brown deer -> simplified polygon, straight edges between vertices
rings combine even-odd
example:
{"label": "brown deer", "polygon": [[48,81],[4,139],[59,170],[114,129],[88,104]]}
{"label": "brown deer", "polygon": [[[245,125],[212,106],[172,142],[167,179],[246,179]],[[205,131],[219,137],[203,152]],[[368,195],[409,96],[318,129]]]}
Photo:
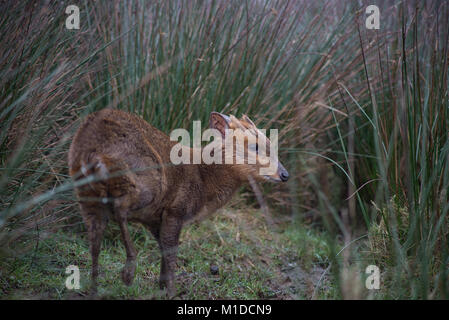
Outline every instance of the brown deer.
{"label": "brown deer", "polygon": [[[158,130],[136,115],[113,109],[104,109],[88,116],[75,134],[70,149],[68,157],[70,173],[73,179],[77,180],[91,176],[97,178],[76,188],[82,215],[88,234],[92,259],[92,292],[96,292],[98,269],[98,259],[103,233],[110,217],[119,224],[122,239],[126,249],[127,259],[121,275],[125,285],[130,285],[134,278],[136,254],[128,229],[128,222],[139,222],[148,228],[158,242],[162,256],[159,284],[161,289],[165,287],[169,296],[175,295],[174,274],[176,263],[179,237],[183,223],[197,216],[213,212],[224,205],[238,188],[252,177],[256,180],[287,181],[288,173],[275,157],[277,169],[273,175],[260,176],[259,169],[263,167],[261,158],[269,155],[259,155],[258,146],[251,137],[261,136],[268,145],[270,142],[248,117],[244,116],[240,119],[214,112],[210,115],[210,128],[216,129],[224,137],[234,129],[242,134],[243,130],[247,133],[243,140],[236,137],[235,141],[245,141],[245,152],[255,154],[256,164],[230,164],[185,164],[173,165],[170,158],[170,150],[177,142],[171,141],[169,136]],[[194,150],[187,147],[190,153]]]}

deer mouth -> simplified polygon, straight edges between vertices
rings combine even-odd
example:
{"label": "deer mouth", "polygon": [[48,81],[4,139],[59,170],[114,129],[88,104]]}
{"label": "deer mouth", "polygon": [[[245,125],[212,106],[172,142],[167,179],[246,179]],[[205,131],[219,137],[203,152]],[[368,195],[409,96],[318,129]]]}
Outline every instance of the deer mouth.
{"label": "deer mouth", "polygon": [[277,182],[275,183],[281,182],[283,181],[279,178],[273,178],[272,176],[264,175],[263,174],[263,178],[268,181],[273,182]]}

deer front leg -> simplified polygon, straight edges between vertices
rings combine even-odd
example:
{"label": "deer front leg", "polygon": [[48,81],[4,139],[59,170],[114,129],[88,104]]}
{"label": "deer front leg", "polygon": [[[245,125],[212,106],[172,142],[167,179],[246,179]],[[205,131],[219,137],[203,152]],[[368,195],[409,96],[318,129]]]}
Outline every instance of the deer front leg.
{"label": "deer front leg", "polygon": [[171,216],[165,212],[162,219],[159,237],[159,243],[162,257],[161,264],[161,271],[159,283],[161,289],[166,288],[169,297],[173,297],[176,293],[175,288],[175,274],[178,246],[182,223],[181,219],[175,216]]}

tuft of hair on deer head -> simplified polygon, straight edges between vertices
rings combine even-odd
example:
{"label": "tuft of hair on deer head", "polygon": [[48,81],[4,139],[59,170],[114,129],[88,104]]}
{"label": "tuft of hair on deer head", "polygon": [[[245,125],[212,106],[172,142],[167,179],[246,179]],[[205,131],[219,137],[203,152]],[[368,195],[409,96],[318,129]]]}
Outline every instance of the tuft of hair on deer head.
{"label": "tuft of hair on deer head", "polygon": [[277,130],[270,130],[272,139],[274,134],[275,141],[270,141],[263,130],[258,129],[254,123],[248,116],[244,115],[239,119],[232,115],[228,116],[217,112],[212,112],[210,116],[209,127],[216,130],[220,133],[222,140],[217,143],[222,145],[224,163],[233,165],[235,169],[241,172],[242,176],[249,176],[260,181],[266,180],[274,182],[286,182],[289,177],[288,171],[284,167],[278,159]]}

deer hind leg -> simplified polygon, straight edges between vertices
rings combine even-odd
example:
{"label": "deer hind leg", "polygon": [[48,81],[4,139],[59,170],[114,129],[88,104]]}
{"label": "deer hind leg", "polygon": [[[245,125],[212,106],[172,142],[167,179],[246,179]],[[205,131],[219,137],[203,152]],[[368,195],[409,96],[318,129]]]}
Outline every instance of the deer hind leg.
{"label": "deer hind leg", "polygon": [[159,244],[162,256],[161,265],[161,271],[159,283],[161,289],[166,288],[168,296],[172,298],[175,294],[175,274],[177,255],[179,240],[182,224],[180,220],[173,216],[168,215],[164,211],[159,236]]}
{"label": "deer hind leg", "polygon": [[134,276],[136,267],[136,261],[137,253],[134,246],[129,233],[128,226],[127,216],[129,211],[128,206],[124,206],[124,203],[126,203],[127,198],[120,198],[115,200],[115,206],[114,211],[115,217],[120,228],[122,240],[124,244],[126,251],[127,257],[124,268],[123,268],[121,273],[123,282],[127,285],[130,286],[134,280]]}
{"label": "deer hind leg", "polygon": [[81,212],[87,229],[92,260],[92,269],[91,278],[92,282],[91,289],[92,294],[95,294],[97,291],[97,279],[99,271],[98,262],[99,255],[101,248],[101,244],[104,232],[105,229],[108,223],[108,214],[109,208],[105,206],[98,204],[91,204],[81,203]]}

